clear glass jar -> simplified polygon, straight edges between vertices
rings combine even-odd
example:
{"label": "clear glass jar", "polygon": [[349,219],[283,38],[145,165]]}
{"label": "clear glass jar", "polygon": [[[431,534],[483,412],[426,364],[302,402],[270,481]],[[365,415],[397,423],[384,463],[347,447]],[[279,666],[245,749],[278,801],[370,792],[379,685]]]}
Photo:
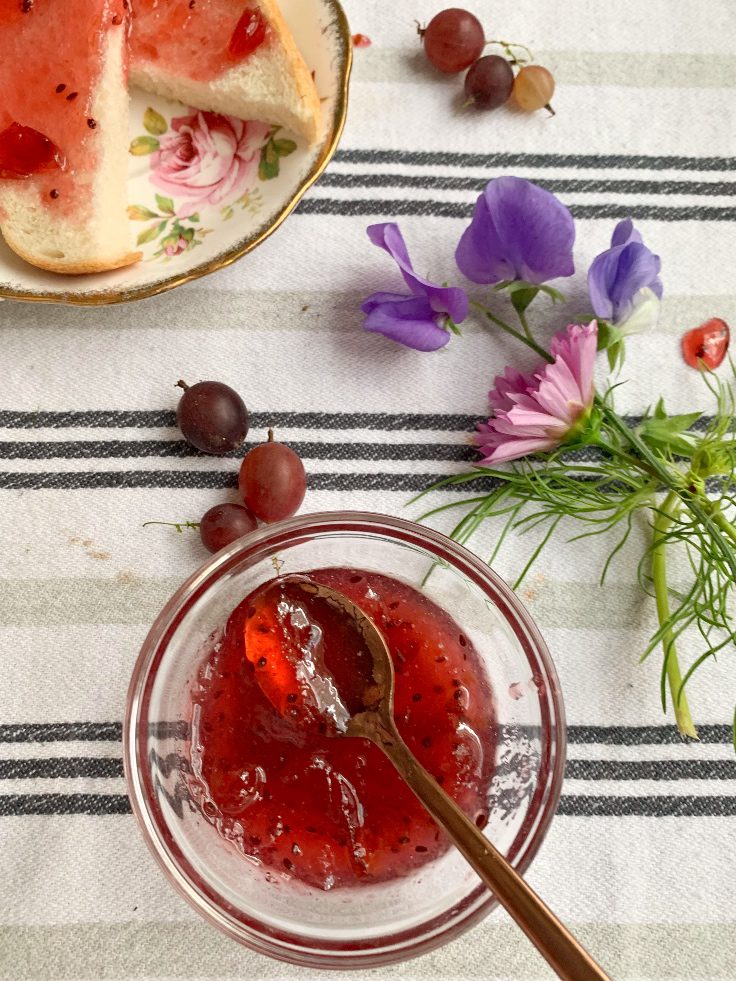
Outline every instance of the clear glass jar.
{"label": "clear glass jar", "polygon": [[399,961],[444,944],[486,916],[496,901],[454,849],[410,876],[382,884],[322,892],[273,872],[269,875],[222,838],[191,801],[187,785],[188,749],[187,693],[208,643],[247,594],[272,576],[328,566],[353,566],[399,578],[424,592],[454,617],[482,657],[495,697],[497,756],[486,834],[520,872],[528,869],[554,814],[560,794],[565,758],[564,711],[556,673],[543,640],[523,605],[506,584],[474,555],[436,531],[407,521],[368,513],[342,512],[301,516],[262,528],[217,554],[182,586],[161,611],[142,647],[129,688],[124,735],[125,769],[133,808],[148,843],[169,881],[209,921],[235,939],[260,952],[295,964],[333,968],[368,967]]}

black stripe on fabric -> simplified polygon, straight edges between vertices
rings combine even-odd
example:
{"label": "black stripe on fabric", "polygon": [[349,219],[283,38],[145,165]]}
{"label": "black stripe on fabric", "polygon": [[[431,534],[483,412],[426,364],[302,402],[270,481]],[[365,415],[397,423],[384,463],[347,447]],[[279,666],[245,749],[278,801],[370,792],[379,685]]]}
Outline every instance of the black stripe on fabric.
{"label": "black stripe on fabric", "polygon": [[[55,723],[24,723],[0,725],[0,743],[21,743],[83,741],[122,741],[122,724],[118,722],[59,722]],[[567,739],[570,744],[635,745],[674,745],[688,743],[678,733],[674,725],[648,726],[590,726],[570,725],[567,730]],[[722,744],[731,742],[732,734],[731,726],[726,724],[698,725],[699,741],[704,744]],[[157,723],[155,733],[158,737],[180,736],[182,723]]]}
{"label": "black stripe on fabric", "polygon": [[[285,412],[283,411],[250,413],[251,428],[295,428],[325,430],[345,430],[358,429],[392,431],[414,431],[429,430],[453,432],[472,430],[480,417],[466,414],[376,413],[361,413]],[[113,428],[177,428],[175,412],[166,410],[96,410],[73,412],[0,410],[0,428],[14,429]],[[691,427],[697,430],[704,429],[713,417],[704,416]],[[641,422],[641,416],[624,416],[627,423],[635,425]]]}
{"label": "black stripe on fabric", "polygon": [[5,759],[0,759],[0,780],[35,779],[107,778],[123,777],[123,761],[119,758],[91,757],[70,757],[68,758]]}
{"label": "black stripe on fabric", "polygon": [[[144,488],[195,489],[232,489],[237,487],[237,471],[154,471],[136,471],[0,473],[0,489],[15,490],[139,489]],[[379,472],[342,474],[334,473],[312,473],[308,475],[308,487],[315,491],[345,491],[417,492],[425,490],[448,475],[444,474],[400,474]],[[498,486],[498,482],[488,477],[473,482],[473,494],[488,492]],[[461,484],[447,488],[462,493],[468,489]]]}
{"label": "black stripe on fabric", "polygon": [[118,815],[132,813],[128,797],[123,795],[73,794],[12,794],[10,795],[0,795],[0,817],[38,815],[61,815],[84,814],[99,816]]}
{"label": "black stripe on fabric", "polygon": [[[653,780],[658,781],[701,780],[736,780],[736,760],[658,760],[636,761],[601,760],[567,760],[565,779],[592,781],[606,780],[617,781]],[[103,757],[57,757],[53,758],[23,759],[0,759],[0,780],[36,779],[109,778],[123,777],[123,759]]]}
{"label": "black stripe on fabric", "polygon": [[494,153],[490,154],[423,151],[339,149],[334,158],[336,163],[399,164],[426,166],[494,167],[504,168],[517,167],[561,168],[606,170],[619,169],[647,170],[719,171],[732,172],[736,167],[736,157],[710,157],[672,156],[573,154]]}
{"label": "black stripe on fabric", "polygon": [[736,816],[736,797],[722,796],[679,796],[663,795],[622,797],[618,796],[588,796],[569,795],[561,797],[558,813],[565,816],[588,817],[620,817],[633,816],[662,818],[671,817]]}
{"label": "black stripe on fabric", "polygon": [[[689,743],[695,744],[679,735],[675,725],[655,726],[614,726],[570,725],[567,731],[568,742],[575,744],[593,744],[633,746],[638,745],[663,745]],[[732,729],[730,725],[723,724],[697,725],[699,743],[708,744],[732,743]]]}
{"label": "black stripe on fabric", "polygon": [[[346,412],[293,412],[276,411],[250,413],[251,428],[290,428],[347,430],[351,429],[415,431],[419,430],[460,431],[473,428],[478,417],[461,414],[382,413]],[[56,411],[26,411],[0,410],[0,428],[25,429],[55,428],[176,428],[176,412],[168,410],[99,410],[62,412]]]}
{"label": "black stripe on fabric", "polygon": [[[0,743],[34,743],[84,741],[101,741],[120,742],[122,738],[123,724],[119,722],[92,723],[88,722],[65,722],[61,723],[40,723],[8,724],[0,725]],[[174,738],[178,739],[185,738],[188,730],[187,723],[183,721],[172,721],[151,723],[148,728],[151,735],[161,739]]]}
{"label": "black stripe on fabric", "polygon": [[609,760],[567,760],[565,778],[590,781],[607,780],[621,781],[640,780],[671,781],[690,779],[699,780],[736,780],[736,760],[704,760],[700,759],[631,761]]}
{"label": "black stripe on fabric", "polygon": [[[0,472],[0,490],[60,490],[149,489],[156,488],[179,489],[235,489],[238,484],[238,471],[205,470],[201,471],[133,470],[129,471],[88,471]],[[380,472],[366,473],[313,473],[308,473],[308,487],[313,491],[414,493],[440,489],[435,486],[453,474],[401,473]],[[475,476],[472,481],[445,483],[442,489],[448,492],[476,496],[490,493],[504,482],[496,477]],[[706,491],[715,492],[722,486],[717,477],[706,482]],[[591,458],[590,454],[583,452],[574,458],[579,463]],[[595,479],[584,475],[573,478],[581,484]],[[611,483],[610,490],[616,489],[617,484]]]}
{"label": "black stripe on fabric", "polygon": [[60,722],[58,723],[34,723],[0,724],[0,743],[32,743],[82,741],[99,741],[120,742],[122,738],[122,724],[118,722]]}
{"label": "black stripe on fabric", "polygon": [[[580,817],[631,816],[653,817],[736,816],[736,797],[720,796],[707,796],[703,797],[660,795],[641,797],[565,795],[561,798],[558,810],[559,815]],[[0,796],[0,817],[36,815],[60,815],[83,814],[99,816],[129,814],[131,809],[128,797],[123,795],[73,794],[13,794]]]}
{"label": "black stripe on fabric", "polygon": [[[299,214],[312,215],[328,215],[349,217],[370,216],[413,216],[470,219],[473,203],[408,199],[340,199],[311,197],[302,200],[296,210]],[[568,205],[573,217],[579,220],[618,219],[656,220],[665,222],[694,221],[731,222],[736,220],[736,206],[711,207],[698,205],[676,206],[633,204],[608,204]]]}
{"label": "black stripe on fabric", "polygon": [[[80,440],[76,441],[0,441],[0,458],[14,460],[71,459],[189,458],[193,457],[208,458],[183,440]],[[385,460],[416,461],[421,460],[463,462],[478,461],[478,450],[470,444],[419,443],[305,442],[285,440],[288,445],[304,459],[327,460],[352,460],[375,461]],[[257,443],[245,443],[236,452],[224,455],[223,459],[240,459]]]}
{"label": "black stripe on fabric", "polygon": [[[660,181],[587,179],[556,179],[532,178],[536,184],[556,194],[595,193],[712,196],[731,196],[736,194],[736,181],[692,181],[664,180]],[[439,190],[480,192],[487,185],[488,177],[464,177],[442,176],[427,173],[418,175],[371,173],[345,173],[328,171],[320,180],[320,186],[344,188],[371,187],[423,188]]]}

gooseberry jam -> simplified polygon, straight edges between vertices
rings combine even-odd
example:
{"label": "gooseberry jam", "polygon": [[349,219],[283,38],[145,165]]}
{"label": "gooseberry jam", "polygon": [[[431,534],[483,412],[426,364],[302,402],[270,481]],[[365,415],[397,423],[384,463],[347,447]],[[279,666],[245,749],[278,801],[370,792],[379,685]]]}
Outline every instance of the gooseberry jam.
{"label": "gooseberry jam", "polygon": [[152,62],[172,75],[184,76],[205,82],[214,80],[268,43],[269,26],[255,0],[161,0],[135,0],[131,38],[131,58],[133,64]]}
{"label": "gooseberry jam", "polygon": [[4,0],[0,5],[0,93],[0,179],[18,181],[34,178],[41,198],[51,208],[77,213],[89,196],[84,177],[94,169],[95,155],[92,136],[97,126],[92,107],[93,92],[101,70],[101,52],[109,30],[126,30],[128,0]]}
{"label": "gooseberry jam", "polygon": [[[247,596],[230,616],[224,632],[204,655],[191,695],[191,796],[221,835],[270,872],[276,871],[323,889],[379,882],[411,873],[448,850],[448,842],[381,751],[367,740],[340,736],[340,712],[324,721],[324,707],[334,703],[331,678],[348,713],[356,711],[355,697],[369,668],[368,655],[353,634],[350,619],[324,602],[287,591]],[[485,825],[496,749],[492,694],[479,657],[468,637],[446,612],[413,587],[393,578],[356,569],[330,568],[308,572],[308,578],[345,594],[373,620],[387,641],[396,673],[394,715],[399,731],[416,757],[479,826]],[[292,655],[297,649],[306,652],[302,663]]]}

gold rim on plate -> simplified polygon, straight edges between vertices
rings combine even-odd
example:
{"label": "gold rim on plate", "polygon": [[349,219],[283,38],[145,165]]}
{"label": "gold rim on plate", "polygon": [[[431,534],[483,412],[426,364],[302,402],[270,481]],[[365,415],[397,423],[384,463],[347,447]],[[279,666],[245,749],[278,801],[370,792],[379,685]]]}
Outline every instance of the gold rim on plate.
{"label": "gold rim on plate", "polygon": [[18,291],[0,286],[0,298],[28,302],[58,303],[81,306],[105,306],[143,299],[160,294],[229,266],[255,248],[277,230],[294,209],[306,192],[322,175],[335,153],[346,122],[349,82],[352,65],[352,42],[348,20],[339,0],[322,0],[332,9],[334,16],[333,25],[336,31],[340,50],[338,68],[339,86],[332,118],[332,135],[308,174],[297,188],[293,196],[268,226],[252,238],[244,240],[222,255],[187,272],[152,284],[117,291],[113,290],[91,293]]}

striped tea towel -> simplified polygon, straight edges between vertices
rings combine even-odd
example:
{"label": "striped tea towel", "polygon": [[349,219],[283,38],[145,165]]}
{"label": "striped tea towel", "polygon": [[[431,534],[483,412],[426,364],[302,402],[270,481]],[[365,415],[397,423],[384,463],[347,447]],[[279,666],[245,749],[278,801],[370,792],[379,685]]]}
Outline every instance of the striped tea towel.
{"label": "striped tea towel", "polygon": [[[0,556],[0,977],[7,979],[294,979],[308,975],[240,948],[203,923],[171,890],[150,858],[130,813],[121,771],[121,721],[128,677],[149,624],[172,591],[204,558],[196,534],[142,526],[146,520],[196,520],[211,504],[234,496],[234,461],[199,457],[182,444],[173,418],[177,378],[218,378],[241,390],[254,414],[250,441],[262,440],[270,424],[303,455],[311,478],[304,510],[363,509],[408,516],[421,513],[406,501],[440,476],[461,471],[474,459],[469,433],[484,412],[491,379],[507,362],[526,363],[524,354],[474,321],[438,355],[420,355],[361,331],[360,300],[372,290],[394,288],[397,273],[364,236],[366,223],[398,218],[418,268],[440,282],[457,278],[451,257],[479,189],[493,176],[516,173],[558,192],[578,218],[577,274],[568,306],[536,324],[544,334],[588,308],[583,279],[588,262],[607,245],[615,219],[631,215],[662,260],[665,298],[659,330],[632,342],[618,405],[637,414],[663,393],[672,412],[708,406],[698,374],[684,369],[678,350],[680,333],[714,315],[735,321],[736,12],[732,0],[650,0],[474,3],[491,36],[527,43],[557,77],[556,116],[457,112],[458,78],[439,77],[426,66],[413,21],[427,21],[442,5],[424,0],[345,0],[353,29],[372,38],[372,47],[356,50],[348,127],[333,165],[280,231],[239,264],[159,298],[105,310],[0,303]],[[556,546],[545,554],[520,592],[549,644],[561,677],[570,726],[569,760],[560,811],[528,878],[617,979],[723,979],[736,977],[736,761],[728,744],[736,681],[732,651],[694,680],[691,697],[702,741],[685,746],[660,711],[656,657],[642,667],[637,659],[653,625],[652,605],[635,586],[635,565],[647,531],[643,524],[614,567],[605,593],[596,584],[608,542]],[[369,973],[371,977],[405,981],[546,978],[550,973],[504,915],[498,912],[453,944],[413,962]],[[529,545],[511,538],[498,560],[498,571],[509,580],[522,568]],[[472,543],[480,555],[489,554],[492,531],[486,530]],[[449,489],[431,498],[436,505],[458,497]]]}

